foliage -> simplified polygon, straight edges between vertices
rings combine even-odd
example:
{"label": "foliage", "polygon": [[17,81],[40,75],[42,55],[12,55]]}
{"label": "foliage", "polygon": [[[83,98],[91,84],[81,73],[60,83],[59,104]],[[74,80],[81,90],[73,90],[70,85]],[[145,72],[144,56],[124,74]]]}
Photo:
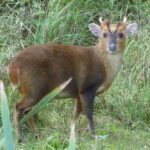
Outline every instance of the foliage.
{"label": "foliage", "polygon": [[5,142],[6,149],[9,150],[14,150],[14,143],[13,139],[12,130],[10,118],[10,114],[7,102],[7,98],[4,90],[4,86],[2,81],[0,79],[0,93],[1,107],[2,123],[3,126],[4,138],[1,139],[1,148],[0,146],[1,150],[3,145]]}
{"label": "foliage", "polygon": [[[97,148],[102,149],[133,149],[131,150],[149,149],[150,138],[148,133],[150,130],[150,63],[150,49],[149,40],[150,34],[149,30],[150,18],[150,4],[149,0],[121,0],[109,0],[105,1],[101,0],[82,0],[78,1],[74,0],[37,0],[39,1],[27,0],[20,1],[16,0],[4,0],[0,5],[0,58],[0,76],[5,82],[8,95],[10,108],[13,108],[14,101],[20,97],[16,92],[15,93],[8,82],[8,78],[6,74],[6,67],[11,57],[15,54],[22,48],[32,44],[46,43],[50,42],[57,43],[83,45],[93,45],[97,41],[90,34],[87,27],[89,23],[94,22],[98,23],[98,17],[101,16],[110,18],[115,22],[123,16],[126,15],[130,23],[134,21],[139,24],[139,31],[137,36],[127,41],[127,46],[125,56],[125,63],[110,89],[102,95],[97,97],[95,103],[95,109],[94,118],[97,131],[98,134],[105,135],[109,134],[109,137],[104,141],[100,141],[91,140],[85,132],[85,119],[81,115],[77,128],[77,149],[85,150]],[[60,100],[52,103],[46,108],[39,112],[39,120],[38,125],[43,135],[42,139],[40,140],[33,139],[32,135],[25,126],[27,143],[23,147],[23,149],[46,149],[47,145],[53,145],[53,140],[55,141],[60,149],[65,149],[68,138],[69,126],[71,121],[72,103],[70,100]],[[46,140],[47,137],[55,137],[51,139]],[[21,148],[17,144],[17,149]]]}

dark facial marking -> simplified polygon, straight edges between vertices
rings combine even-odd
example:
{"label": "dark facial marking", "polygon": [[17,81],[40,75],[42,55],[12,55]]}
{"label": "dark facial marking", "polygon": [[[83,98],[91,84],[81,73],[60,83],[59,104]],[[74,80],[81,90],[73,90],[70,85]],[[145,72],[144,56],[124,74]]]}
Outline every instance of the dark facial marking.
{"label": "dark facial marking", "polygon": [[108,23],[107,25],[109,32],[108,33],[104,32],[103,34],[103,38],[105,38],[109,37],[109,50],[113,52],[115,52],[117,47],[117,38],[121,38],[119,39],[123,38],[124,34],[120,32],[118,34],[118,29],[120,25],[120,23],[118,23],[116,29],[113,31],[111,31],[111,29]]}
{"label": "dark facial marking", "polygon": [[116,51],[117,38],[116,33],[112,33],[111,31],[110,35],[109,44],[109,50],[112,51]]}

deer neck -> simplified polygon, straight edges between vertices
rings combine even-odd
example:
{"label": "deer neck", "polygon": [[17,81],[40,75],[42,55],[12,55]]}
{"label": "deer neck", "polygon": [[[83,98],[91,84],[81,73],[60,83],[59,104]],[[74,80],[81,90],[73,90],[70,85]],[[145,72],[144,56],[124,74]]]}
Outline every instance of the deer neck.
{"label": "deer neck", "polygon": [[95,48],[97,55],[103,64],[105,68],[106,74],[106,78],[104,84],[103,83],[102,87],[99,88],[98,92],[101,92],[110,86],[116,76],[120,69],[123,63],[123,52],[119,52],[115,54],[111,54],[106,51],[107,50],[103,50],[98,46],[100,45],[96,45]]}

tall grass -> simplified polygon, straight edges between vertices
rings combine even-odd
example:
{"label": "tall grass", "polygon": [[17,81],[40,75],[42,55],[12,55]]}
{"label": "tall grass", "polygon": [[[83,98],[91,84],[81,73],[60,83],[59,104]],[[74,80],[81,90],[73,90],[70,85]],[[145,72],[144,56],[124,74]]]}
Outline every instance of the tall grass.
{"label": "tall grass", "polygon": [[1,107],[2,123],[3,126],[2,127],[4,135],[4,136],[1,140],[1,146],[0,148],[1,150],[4,144],[6,148],[8,150],[14,150],[15,146],[14,147],[14,142],[12,132],[13,131],[12,128],[10,118],[10,112],[9,110],[7,100],[8,102],[7,97],[5,93],[3,82],[0,79],[0,101]]}
{"label": "tall grass", "polygon": [[[146,0],[128,1],[130,0],[110,0],[106,1],[98,0],[82,0],[78,1],[74,0],[61,0],[25,1],[5,0],[0,5],[0,69],[0,77],[5,81],[6,87],[6,91],[10,100],[11,109],[15,99],[19,99],[19,95],[13,91],[8,81],[8,77],[6,75],[6,67],[9,62],[9,59],[22,48],[28,45],[43,43],[57,43],[83,45],[93,45],[97,41],[90,34],[87,27],[89,23],[94,22],[98,23],[98,17],[101,16],[110,18],[115,22],[120,18],[125,15],[128,17],[128,21],[131,22],[136,21],[139,25],[139,32],[135,37],[128,40],[124,59],[125,63],[110,89],[102,95],[97,97],[95,103],[95,121],[97,133],[106,135],[110,133],[110,137],[104,142],[97,146],[103,149],[131,149],[142,149],[146,146],[148,150],[149,137],[147,134],[150,130],[150,62],[149,39],[150,35],[149,31],[150,17],[150,2]],[[44,147],[49,147],[56,144],[59,149],[65,149],[68,138],[69,128],[71,120],[72,105],[70,101],[63,101],[56,101],[39,113],[40,118],[42,121],[38,124],[45,136],[39,143],[34,142],[32,136],[27,132],[28,141],[24,149],[38,149],[36,148],[47,149]],[[94,147],[94,142],[89,140],[84,131],[85,121],[81,116],[77,129],[79,137],[77,144],[77,149],[90,149]],[[50,137],[46,140],[43,140],[48,137]]]}

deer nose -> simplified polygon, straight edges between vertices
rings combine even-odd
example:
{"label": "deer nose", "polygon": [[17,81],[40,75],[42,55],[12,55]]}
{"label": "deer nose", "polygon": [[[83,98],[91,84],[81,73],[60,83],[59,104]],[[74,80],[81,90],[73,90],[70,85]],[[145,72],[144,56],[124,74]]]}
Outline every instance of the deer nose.
{"label": "deer nose", "polygon": [[116,45],[117,44],[111,43],[109,47],[110,51],[115,51],[116,49]]}

